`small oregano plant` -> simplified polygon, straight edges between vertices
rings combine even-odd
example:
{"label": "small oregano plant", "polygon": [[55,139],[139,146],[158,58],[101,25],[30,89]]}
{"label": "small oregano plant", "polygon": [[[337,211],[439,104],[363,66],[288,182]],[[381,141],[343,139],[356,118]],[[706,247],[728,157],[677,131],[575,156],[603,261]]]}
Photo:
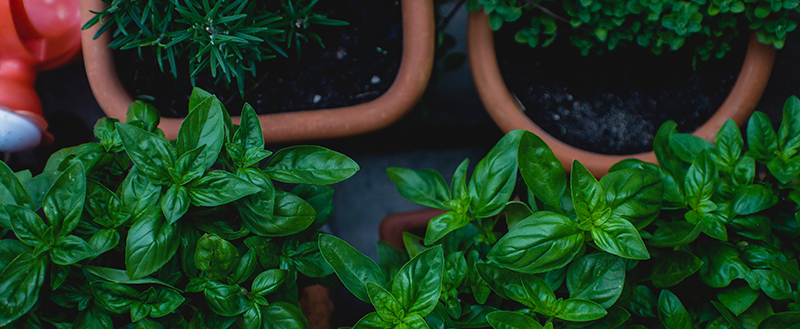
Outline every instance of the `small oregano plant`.
{"label": "small oregano plant", "polygon": [[796,29],[797,23],[788,17],[790,11],[797,10],[800,1],[794,0],[566,0],[562,1],[540,0],[468,0],[468,8],[471,12],[481,10],[490,15],[490,27],[496,31],[506,22],[513,22],[522,18],[531,20],[529,25],[516,32],[515,41],[535,47],[550,45],[559,34],[565,35],[584,54],[601,53],[630,45],[636,45],[649,49],[656,54],[681,48],[687,40],[694,40],[696,54],[704,61],[713,56],[721,59],[731,48],[731,41],[744,30],[756,31],[760,41],[774,46],[779,49],[783,47],[787,33]]}
{"label": "small oregano plant", "polygon": [[785,105],[783,121],[777,134],[764,113],[755,113],[747,127],[747,152],[740,130],[732,120],[724,123],[713,144],[693,135],[677,133],[674,121],[663,124],[653,143],[660,166],[632,159],[619,162],[599,181],[576,160],[568,174],[546,144],[532,133],[518,130],[507,133],[469,175],[467,159],[457,168],[449,185],[437,171],[390,168],[386,170],[403,198],[445,212],[430,221],[423,238],[404,231],[405,252],[384,243],[379,243],[380,266],[334,237],[320,237],[320,251],[347,288],[361,299],[372,303],[376,308],[352,328],[465,328],[528,329],[532,328],[651,329],[735,328],[758,329],[795,328],[800,321],[800,268],[798,262],[800,227],[800,187],[795,180],[800,172],[800,100],[792,96]]}
{"label": "small oregano plant", "polygon": [[33,177],[29,171],[14,172],[0,161],[0,228],[0,326],[27,328],[55,327],[60,328],[308,328],[309,324],[299,307],[299,289],[320,282],[333,273],[318,250],[318,229],[329,219],[332,209],[332,184],[350,177],[360,169],[353,160],[337,152],[318,146],[292,146],[272,153],[265,148],[260,122],[251,106],[244,106],[240,124],[235,126],[218,98],[196,88],[191,96],[189,113],[181,127],[176,141],[167,141],[158,126],[160,117],[156,108],[138,101],[130,106],[125,124],[110,118],[100,119],[93,130],[98,142],[61,150],[50,157],[43,173]]}

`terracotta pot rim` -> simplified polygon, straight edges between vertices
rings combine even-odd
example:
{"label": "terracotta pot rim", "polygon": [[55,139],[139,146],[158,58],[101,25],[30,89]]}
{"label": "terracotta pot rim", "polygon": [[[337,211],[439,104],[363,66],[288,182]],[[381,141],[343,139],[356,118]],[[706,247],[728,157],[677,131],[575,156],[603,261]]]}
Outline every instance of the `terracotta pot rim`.
{"label": "terracotta pot rim", "polygon": [[388,216],[381,220],[379,228],[379,236],[380,240],[385,241],[397,248],[403,250],[405,249],[402,238],[402,232],[404,232],[427,227],[428,222],[433,218],[447,212],[443,210],[430,208],[424,208],[419,210],[395,213]]}
{"label": "terracotta pot rim", "polygon": [[[433,63],[435,30],[433,0],[401,0],[403,27],[403,46],[401,63],[395,81],[385,93],[372,101],[348,107],[259,115],[266,143],[280,143],[350,136],[370,132],[389,126],[407,113],[421,98],[432,72]],[[117,75],[111,50],[107,47],[110,41],[110,34],[105,33],[96,39],[92,39],[100,25],[96,25],[81,32],[84,61],[90,86],[100,106],[109,117],[125,120],[126,112],[133,99],[124,88]],[[81,20],[83,24],[93,17],[89,10],[98,11],[105,6],[102,0],[81,0]],[[182,118],[162,118],[159,127],[163,129],[168,139],[176,139]],[[233,117],[234,123],[238,123],[239,117]]]}
{"label": "terracotta pot rim", "polygon": [[[577,159],[597,177],[607,174],[610,167],[623,159],[634,158],[657,164],[657,159],[653,152],[625,155],[614,155],[602,154],[580,149],[562,142],[546,132],[524,114],[506,86],[497,63],[492,31],[489,26],[488,14],[475,12],[469,14],[467,40],[468,56],[471,72],[480,97],[487,111],[498,126],[506,133],[516,129],[526,129],[538,135],[550,146],[566,170],[570,170],[573,159]],[[774,61],[776,51],[774,47],[759,42],[756,34],[752,32],[742,68],[731,92],[717,111],[701,126],[692,134],[713,142],[718,131],[727,119],[732,118],[740,127],[745,123],[754,110],[768,82]]]}

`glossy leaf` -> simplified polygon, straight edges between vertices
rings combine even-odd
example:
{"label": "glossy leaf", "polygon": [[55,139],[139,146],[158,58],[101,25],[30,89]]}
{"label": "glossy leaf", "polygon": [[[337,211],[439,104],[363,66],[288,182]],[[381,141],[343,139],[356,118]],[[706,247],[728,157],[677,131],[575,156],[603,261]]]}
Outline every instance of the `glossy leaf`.
{"label": "glossy leaf", "polygon": [[4,326],[19,318],[29,311],[37,303],[39,296],[39,292],[45,280],[45,259],[38,257],[34,257],[31,252],[25,252],[13,260],[0,274],[0,300],[4,301],[0,306],[0,326]]}
{"label": "glossy leaf", "polygon": [[567,186],[567,177],[564,169],[547,144],[540,138],[532,133],[526,131],[522,133],[519,144],[518,158],[519,168],[523,179],[528,188],[544,203],[556,208],[560,208],[560,201],[566,190]]}
{"label": "glossy leaf", "polygon": [[518,167],[517,162],[517,156],[522,130],[516,130],[506,134],[489,152],[484,158],[479,161],[474,169],[468,185],[468,189],[471,200],[470,206],[472,214],[477,218],[486,218],[496,215],[501,212],[503,208],[510,198],[515,186]]}
{"label": "glossy leaf", "polygon": [[287,271],[279,269],[271,269],[263,272],[256,276],[252,284],[252,291],[257,294],[262,295],[268,294],[274,291],[279,288],[284,281],[287,275]]}
{"label": "glossy leaf", "polygon": [[352,159],[340,153],[318,146],[292,146],[278,151],[272,156],[264,169],[273,180],[289,183],[299,183],[321,185],[333,184],[348,178],[355,174],[360,168]]}
{"label": "glossy leaf", "polygon": [[741,315],[743,313],[755,302],[759,295],[758,291],[751,289],[747,284],[731,284],[731,285],[718,292],[717,297],[722,304],[737,316]]}
{"label": "glossy leaf", "polygon": [[584,256],[572,262],[567,271],[566,280],[571,299],[581,299],[590,300],[597,303],[606,309],[611,307],[620,296],[625,278],[626,267],[624,261],[618,257],[603,253],[597,253]]}
{"label": "glossy leaf", "polygon": [[126,242],[125,263],[129,277],[132,279],[137,279],[142,278],[156,271],[169,261],[176,252],[180,241],[180,232],[179,222],[174,224],[170,224],[159,214],[143,218],[138,221],[130,228]]}
{"label": "glossy leaf", "polygon": [[366,288],[366,282],[372,282],[386,288],[383,274],[379,266],[368,257],[361,253],[344,241],[340,239],[323,233],[319,238],[319,249],[327,263],[331,266],[338,277],[351,293],[363,301],[369,302],[369,297]]}
{"label": "glossy leaf", "polygon": [[208,170],[215,163],[225,141],[224,137],[226,127],[224,123],[224,117],[222,105],[215,97],[210,100],[203,102],[190,111],[182,123],[178,132],[176,149],[178,154],[182,155],[192,150],[205,146],[197,157],[197,160],[200,164],[201,172]]}
{"label": "glossy leaf", "polygon": [[166,191],[160,201],[162,211],[169,224],[172,224],[182,217],[189,210],[190,202],[189,189],[183,186],[177,185],[171,185]]}
{"label": "glossy leaf", "polygon": [[595,244],[602,250],[615,255],[625,258],[642,260],[651,258],[644,243],[637,230],[631,223],[624,219],[612,217],[602,224],[591,229],[591,235]]}
{"label": "glossy leaf", "polygon": [[433,218],[428,224],[425,236],[425,245],[432,245],[449,233],[467,225],[471,219],[464,214],[459,214],[451,211]]}
{"label": "glossy leaf", "polygon": [[699,223],[695,224],[683,221],[676,222],[671,222],[660,227],[653,233],[647,244],[656,247],[674,247],[690,243],[696,239],[702,231],[703,225]]}
{"label": "glossy leaf", "polygon": [[571,175],[571,192],[574,208],[579,222],[589,221],[592,223],[605,220],[602,216],[609,216],[607,208],[605,193],[599,183],[591,173],[577,160],[573,160]]}
{"label": "glossy leaf", "polygon": [[425,316],[433,310],[439,299],[441,292],[444,267],[444,255],[441,246],[435,246],[425,251],[414,257],[399,270],[392,283],[391,291],[408,315],[417,314],[421,316]]}
{"label": "glossy leaf", "polygon": [[686,201],[691,208],[696,209],[705,205],[711,198],[716,189],[718,181],[718,172],[716,166],[706,151],[702,151],[697,156],[687,173],[684,185],[686,196]]}
{"label": "glossy leaf", "polygon": [[774,196],[772,190],[762,185],[749,185],[736,191],[732,200],[733,213],[740,215],[750,215],[769,208],[776,204],[778,200],[777,196]]}
{"label": "glossy leaf", "polygon": [[[7,205],[14,205],[30,209],[33,209],[33,202],[28,192],[14,173],[4,162],[0,161],[0,204]],[[7,229],[11,229],[11,222],[9,216],[1,206],[0,209],[0,226]]]}
{"label": "glossy leaf", "polygon": [[731,119],[727,119],[715,138],[715,143],[719,151],[718,163],[724,168],[732,168],[739,159],[743,149],[744,142],[742,138],[741,133],[736,123]]}
{"label": "glossy leaf", "polygon": [[239,261],[239,255],[235,246],[229,242],[215,235],[205,234],[197,241],[196,250],[194,256],[195,264],[199,270],[207,272],[209,279],[214,280],[220,280],[226,278],[235,268]]}
{"label": "glossy leaf", "polygon": [[703,263],[701,260],[691,253],[683,251],[677,250],[662,255],[657,258],[654,263],[651,278],[654,286],[661,288],[670,287],[675,285],[699,270]]}
{"label": "glossy leaf", "polygon": [[670,147],[674,150],[675,154],[681,159],[686,162],[693,163],[701,152],[705,150],[708,155],[711,152],[716,152],[716,147],[709,142],[699,137],[690,134],[682,133],[671,135],[669,142]]}
{"label": "glossy leaf", "polygon": [[260,188],[230,173],[223,171],[212,171],[207,173],[202,177],[193,181],[187,185],[191,202],[195,206],[211,207],[218,206],[232,202],[246,196],[261,192]]}
{"label": "glossy leaf", "polygon": [[757,160],[762,163],[767,163],[773,158],[778,150],[778,139],[769,117],[764,112],[755,111],[748,122],[747,131],[747,140],[749,149],[748,154],[752,155]]}
{"label": "glossy leaf", "polygon": [[73,264],[85,259],[96,256],[97,252],[86,241],[79,237],[74,235],[69,235],[59,239],[50,251],[50,257],[53,263],[64,266]]}
{"label": "glossy leaf", "polygon": [[141,172],[151,180],[154,184],[161,185],[168,184],[171,180],[168,169],[173,167],[177,157],[175,149],[163,138],[154,134],[131,125],[122,123],[117,123],[117,129],[125,149],[128,155]]}
{"label": "glossy leaf", "polygon": [[692,327],[691,317],[677,296],[668,290],[664,289],[661,293],[658,300],[658,314],[661,324],[667,329],[691,329]]}
{"label": "glossy leaf", "polygon": [[70,234],[77,226],[83,211],[86,194],[86,176],[82,164],[76,163],[64,171],[57,179],[45,196],[43,202],[43,209],[49,224],[52,228],[56,239]]}
{"label": "glossy leaf", "polygon": [[599,183],[605,192],[607,206],[612,209],[611,215],[627,220],[638,229],[642,229],[655,219],[660,212],[662,206],[663,186],[658,176],[640,169],[630,168],[612,172],[602,178]]}
{"label": "glossy leaf", "polygon": [[507,311],[497,311],[487,315],[486,318],[494,329],[539,329],[543,327],[535,320],[525,315],[518,313]]}
{"label": "glossy leaf", "polygon": [[701,278],[709,287],[720,288],[728,286],[733,279],[744,279],[747,274],[750,270],[739,257],[738,251],[728,244],[723,242],[711,241],[707,241],[696,249],[695,254],[703,263],[699,271]]}
{"label": "glossy leaf", "polygon": [[783,118],[778,133],[778,143],[781,149],[782,157],[787,158],[793,156],[800,147],[800,100],[795,96],[790,96],[785,103],[783,109]]}

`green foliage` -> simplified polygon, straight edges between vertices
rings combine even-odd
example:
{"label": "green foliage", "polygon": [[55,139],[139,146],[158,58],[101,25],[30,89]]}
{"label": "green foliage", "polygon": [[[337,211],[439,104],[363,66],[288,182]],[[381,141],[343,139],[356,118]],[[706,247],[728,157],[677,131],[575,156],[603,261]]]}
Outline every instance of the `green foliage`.
{"label": "green foliage", "polygon": [[318,0],[283,0],[271,1],[237,0],[216,1],[204,0],[102,0],[108,6],[99,12],[93,12],[95,16],[84,24],[84,29],[101,24],[95,38],[108,31],[113,34],[113,40],[108,47],[116,49],[139,49],[140,55],[144,47],[152,47],[161,70],[170,70],[175,78],[179,74],[177,60],[187,57],[190,77],[194,78],[201,72],[210,72],[212,76],[227,83],[236,82],[240,93],[244,94],[244,86],[246,75],[256,76],[255,63],[273,58],[278,55],[286,57],[288,50],[293,48],[299,58],[303,44],[313,40],[324,48],[322,40],[315,30],[319,26],[339,26],[349,24],[314,12],[314,7]]}
{"label": "green foliage", "polygon": [[[192,95],[190,113],[181,127],[177,141],[167,141],[158,127],[159,115],[152,106],[137,101],[130,107],[127,124],[104,118],[94,127],[98,141],[53,154],[44,172],[36,177],[14,172],[0,161],[0,224],[6,233],[0,241],[0,326],[27,327],[44,320],[61,328],[160,328],[164,327],[195,328],[308,328],[308,323],[299,307],[299,288],[326,281],[333,272],[319,253],[317,229],[327,221],[332,209],[332,188],[325,186],[351,177],[359,168],[353,160],[332,150],[314,146],[293,146],[276,152],[273,160],[265,149],[261,127],[252,108],[246,105],[240,125],[233,125],[219,99],[197,88]],[[274,186],[271,179],[298,184],[291,192]]]}
{"label": "green foliage", "polygon": [[515,40],[533,47],[550,45],[561,32],[585,55],[604,52],[631,45],[637,45],[649,49],[657,55],[666,50],[677,50],[690,40],[696,45],[696,56],[705,61],[712,57],[721,58],[731,49],[731,41],[746,28],[757,32],[760,41],[780,49],[785,43],[787,33],[796,29],[797,23],[788,18],[789,12],[798,9],[800,1],[794,0],[568,0],[562,1],[540,0],[468,0],[468,10],[473,11],[482,10],[489,15],[491,29],[497,30],[506,22],[513,22],[523,17],[530,20],[530,27],[525,27],[516,32]]}
{"label": "green foliage", "polygon": [[[443,251],[444,271],[438,305],[424,318],[429,328],[646,328],[789,328],[795,326],[800,310],[798,255],[800,251],[800,186],[797,182],[800,144],[800,99],[793,97],[787,101],[780,129],[776,132],[763,112],[755,114],[748,123],[746,144],[738,127],[730,119],[720,130],[713,144],[693,136],[677,133],[673,121],[660,128],[654,143],[660,166],[629,159],[612,166],[610,173],[598,181],[576,160],[569,176],[544,142],[529,132],[515,131],[508,134],[477,165],[469,181],[465,176],[469,161],[464,161],[456,170],[450,187],[436,171],[393,168],[388,170],[402,197],[449,212],[430,221],[424,238],[404,233],[407,256],[385,244],[381,246],[381,267],[367,259],[371,272],[353,277],[375,278],[375,283],[349,282],[366,296],[371,285],[387,287],[383,278],[396,277],[403,260],[438,250]],[[375,324],[363,319],[356,328],[408,328],[401,325]],[[379,315],[391,304],[372,298]],[[765,172],[756,176],[758,163]],[[517,183],[517,168],[523,180]]]}

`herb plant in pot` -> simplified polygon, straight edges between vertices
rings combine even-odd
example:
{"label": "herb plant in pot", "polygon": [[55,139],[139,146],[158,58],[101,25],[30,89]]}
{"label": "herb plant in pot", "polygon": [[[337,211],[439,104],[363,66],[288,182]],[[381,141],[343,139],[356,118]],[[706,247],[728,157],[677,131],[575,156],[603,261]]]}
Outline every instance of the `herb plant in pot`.
{"label": "herb plant in pot", "polygon": [[132,104],[127,114],[127,124],[112,118],[99,119],[94,131],[99,141],[61,150],[51,157],[44,172],[34,177],[27,171],[14,173],[4,163],[0,163],[0,223],[2,227],[0,283],[1,288],[0,326],[33,326],[125,328],[329,328],[330,301],[301,309],[301,293],[328,293],[314,285],[333,273],[317,250],[317,231],[331,215],[332,189],[326,185],[348,178],[360,169],[348,156],[317,146],[292,146],[273,153],[265,150],[260,125],[252,108],[245,106],[240,126],[233,123],[217,98],[198,89],[192,94],[191,109],[174,142],[167,141],[159,127],[158,111],[140,101]]}
{"label": "herb plant in pot", "polygon": [[[784,119],[777,133],[764,113],[757,112],[747,124],[747,153],[742,135],[734,120],[727,120],[715,138],[716,145],[690,134],[676,132],[673,121],[661,126],[656,137],[655,150],[660,166],[631,158],[618,163],[599,181],[577,160],[569,176],[544,141],[527,131],[515,130],[506,135],[475,167],[468,181],[468,160],[458,167],[449,186],[436,171],[390,168],[388,172],[403,197],[446,212],[430,220],[423,237],[403,232],[404,252],[385,243],[379,244],[380,267],[361,257],[334,258],[332,253],[348,249],[333,238],[320,238],[321,252],[348,288],[358,296],[360,289],[377,310],[363,319],[353,328],[405,328],[401,322],[413,328],[687,328],[789,328],[797,323],[799,313],[797,283],[800,277],[795,239],[800,236],[798,192],[794,181],[800,172],[793,164],[798,160],[800,112],[800,99],[791,97],[784,106]],[[429,267],[407,274],[420,257],[429,259]],[[425,324],[415,324],[408,314],[422,314]],[[402,293],[407,286],[426,293],[411,295]],[[756,175],[758,167],[766,170],[763,175]],[[429,287],[439,283],[439,292]],[[517,183],[518,170],[523,180]]]}
{"label": "herb plant in pot", "polygon": [[[410,0],[400,2],[402,17],[402,31],[387,31],[385,38],[402,36],[402,53],[396,76],[384,77],[377,80],[394,81],[383,94],[366,103],[360,103],[361,93],[373,98],[373,91],[344,95],[346,104],[309,111],[303,109],[317,108],[317,95],[303,88],[294,86],[295,80],[300,80],[299,74],[278,79],[273,85],[261,84],[262,79],[271,79],[274,74],[260,66],[278,61],[276,71],[293,62],[300,48],[296,47],[298,35],[311,40],[299,57],[312,50],[320,49],[312,30],[302,30],[307,25],[316,26],[319,34],[319,24],[338,22],[305,10],[323,5],[317,1],[293,0],[273,1],[266,5],[282,8],[283,13],[265,17],[256,27],[245,22],[267,15],[261,10],[259,15],[246,15],[242,13],[264,3],[253,1],[215,2],[222,5],[218,8],[206,0],[174,4],[167,1],[156,1],[164,6],[196,7],[198,12],[186,14],[147,7],[147,2],[121,1],[108,4],[101,0],[83,0],[81,6],[83,23],[99,23],[95,14],[107,8],[108,19],[123,18],[124,9],[132,12],[124,23],[135,31],[143,31],[136,43],[125,47],[153,45],[153,49],[139,48],[145,54],[164,59],[153,63],[168,72],[174,67],[183,68],[178,74],[183,78],[193,72],[184,67],[199,58],[190,58],[184,63],[173,64],[169,59],[169,48],[180,42],[192,44],[191,38],[199,38],[206,47],[196,53],[207,59],[208,67],[195,66],[204,72],[226,61],[235,62],[237,69],[217,70],[218,77],[236,73],[244,82],[236,82],[245,92],[257,109],[263,104],[277,103],[276,99],[259,98],[260,92],[249,92],[250,88],[256,86],[265,87],[265,94],[284,89],[276,96],[293,95],[314,104],[293,111],[258,115],[267,143],[339,137],[364,133],[385,127],[402,117],[420,98],[430,76],[433,61],[434,39],[433,4],[431,0]],[[112,43],[111,31],[97,35],[102,24],[96,24],[83,31],[85,65],[91,86],[100,105],[109,116],[121,119],[133,99],[119,78],[114,62],[114,54],[107,46]],[[320,41],[331,50],[334,58],[324,58],[314,65],[325,68],[335,62],[348,63],[358,60],[345,49],[337,47],[336,39]],[[172,30],[160,23],[138,30],[136,17],[149,22],[176,22],[193,15],[200,17],[199,23],[188,27],[190,33],[183,35],[186,30]],[[160,125],[168,137],[175,138],[181,119],[164,117]],[[356,85],[345,72],[333,73],[334,83],[328,83],[320,88],[337,88],[347,85]],[[234,45],[245,40],[258,49],[240,53]],[[391,17],[372,16],[365,13],[363,17],[376,21],[390,21]],[[231,99],[239,97],[236,85],[224,93]],[[310,82],[331,80],[312,76],[302,78]],[[331,2],[324,5],[349,8],[349,4]],[[384,51],[373,46],[368,52],[379,55]],[[282,61],[266,58],[275,56],[282,57],[281,52],[289,58]],[[365,88],[380,82],[367,76],[368,81]],[[259,67],[256,78],[244,78],[252,75],[253,66]],[[239,61],[244,55],[249,60],[257,57],[254,63]],[[115,38],[113,42],[127,42],[124,36]],[[211,39],[224,43],[210,46]],[[114,21],[109,20],[108,29],[113,30]],[[299,65],[297,72],[310,71]],[[208,77],[209,86],[214,87],[214,80]],[[171,13],[172,17],[164,18],[164,12]],[[362,33],[368,33],[370,28],[361,28]],[[386,1],[391,6],[398,6],[393,2]],[[234,116],[233,121],[238,122],[238,117]],[[359,39],[356,34],[350,39]]]}
{"label": "herb plant in pot", "polygon": [[[615,112],[633,113],[624,118],[660,116],[678,121],[686,120],[701,105],[710,111],[704,116],[697,116],[695,124],[678,127],[687,132],[696,126],[695,135],[710,140],[729,117],[740,125],[744,124],[756,105],[767,83],[774,59],[775,47],[782,47],[787,32],[795,29],[796,23],[787,18],[788,12],[796,8],[796,3],[745,2],[693,1],[469,1],[471,11],[468,27],[468,49],[471,70],[484,105],[501,130],[527,129],[545,140],[566,168],[577,158],[596,176],[604,175],[614,163],[632,156],[655,164],[656,158],[652,152],[644,152],[664,118],[654,120],[642,129],[628,129],[612,125]],[[559,81],[575,80],[573,89],[585,88],[578,83],[586,79],[587,72],[562,73],[563,80],[543,80],[532,85],[511,85],[509,68],[501,70],[497,59],[517,55],[497,52],[494,43],[513,44],[512,38],[525,45],[548,48],[525,50],[531,69],[524,72],[544,72],[546,67],[562,58],[574,59],[579,52],[588,55],[587,63],[615,62],[617,69],[597,69],[619,82],[598,82],[581,90],[564,90]],[[716,57],[735,55],[736,36],[746,29],[753,30],[740,71],[723,69],[725,79],[711,75],[704,80],[690,69],[694,60],[699,72],[715,65]],[[600,146],[631,137],[630,145],[620,155],[595,153]],[[640,62],[644,72],[668,71],[666,76],[641,76],[622,69]],[[605,118],[612,121],[605,126],[600,123],[568,124],[563,122],[579,121],[585,118]],[[536,59],[531,54],[547,51],[570,55]],[[670,70],[659,70],[664,65],[677,68],[671,71],[685,71],[674,83]],[[561,93],[548,101],[545,92],[552,89]],[[492,31],[499,29],[505,39],[496,41]],[[676,112],[661,110],[670,103],[676,103]],[[575,147],[579,144],[596,144],[592,149]],[[593,112],[584,116],[585,106],[594,106]],[[681,58],[683,62],[673,63],[666,56]],[[687,100],[683,92],[698,96]],[[637,80],[624,80],[629,75],[637,76]],[[568,62],[557,67],[571,67]],[[660,55],[648,55],[649,50]],[[690,86],[699,90],[684,90]],[[635,133],[642,141],[632,138]],[[516,65],[520,61],[508,59]]]}

